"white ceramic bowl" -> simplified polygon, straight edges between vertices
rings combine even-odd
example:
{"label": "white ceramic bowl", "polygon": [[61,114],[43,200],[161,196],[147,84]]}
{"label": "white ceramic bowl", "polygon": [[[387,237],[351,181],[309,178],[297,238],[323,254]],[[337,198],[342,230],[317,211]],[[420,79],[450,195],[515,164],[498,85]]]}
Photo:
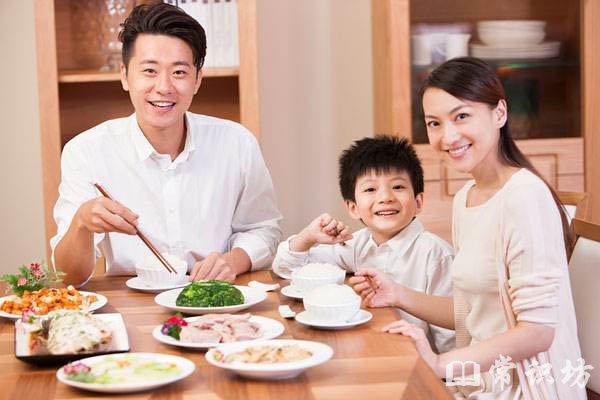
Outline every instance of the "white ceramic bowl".
{"label": "white ceramic bowl", "polygon": [[529,45],[541,43],[545,37],[545,31],[513,31],[507,30],[500,31],[489,29],[483,29],[479,28],[478,32],[481,42],[488,45],[504,46],[513,45]]}
{"label": "white ceramic bowl", "polygon": [[[291,277],[291,286],[300,293],[305,294],[316,288],[324,285],[333,283],[342,284],[345,278],[345,270],[331,264],[308,264],[303,267],[292,272]],[[321,272],[317,274],[306,273],[319,268],[321,268]]]}
{"label": "white ceramic bowl", "polygon": [[546,21],[534,20],[487,20],[485,21],[480,21],[476,24],[478,29],[484,28],[489,29],[517,31],[544,31],[546,25]]}
{"label": "white ceramic bowl", "polygon": [[162,255],[176,271],[176,274],[169,272],[153,254],[151,259],[149,256],[144,262],[143,265],[136,265],[136,272],[141,281],[151,287],[161,286],[161,287],[180,284],[186,282],[187,278],[186,275],[188,267],[185,261],[174,256],[166,254]]}
{"label": "white ceramic bowl", "polygon": [[352,288],[346,285],[329,284],[317,288],[308,293],[303,299],[304,308],[312,320],[334,323],[344,322],[349,320],[360,310],[361,298],[354,292]]}

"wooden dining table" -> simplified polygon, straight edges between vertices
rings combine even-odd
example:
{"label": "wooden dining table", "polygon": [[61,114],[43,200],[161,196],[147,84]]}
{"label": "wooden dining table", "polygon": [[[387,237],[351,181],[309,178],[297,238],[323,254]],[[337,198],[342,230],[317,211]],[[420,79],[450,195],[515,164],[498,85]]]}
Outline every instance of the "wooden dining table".
{"label": "wooden dining table", "polygon": [[[381,327],[397,319],[396,311],[391,308],[368,309],[374,316],[368,323],[344,330],[320,330],[302,325],[293,319],[283,319],[277,310],[280,304],[288,304],[296,313],[303,310],[302,302],[287,298],[278,291],[268,292],[267,299],[249,309],[252,314],[275,319],[283,323],[285,330],[280,338],[318,341],[333,347],[334,357],[324,364],[310,369],[295,378],[284,380],[255,380],[243,378],[209,364],[205,359],[205,352],[162,344],[153,338],[151,332],[157,325],[161,325],[174,313],[154,303],[154,294],[138,292],[126,287],[125,282],[129,277],[111,277],[102,276],[92,278],[82,289],[104,294],[109,302],[96,313],[121,313],[125,322],[132,352],[150,352],[176,355],[191,359],[197,367],[192,375],[178,382],[149,391],[111,397],[141,399],[331,399],[452,399],[450,392],[419,355],[411,339],[400,335],[381,332]],[[14,352],[14,321],[3,319],[0,323],[0,399],[59,399],[98,398],[104,395],[76,389],[61,383],[55,377],[57,367],[37,367],[18,360]],[[288,281],[279,279],[270,271],[258,271],[240,275],[235,284],[246,285],[250,280],[287,285]]]}

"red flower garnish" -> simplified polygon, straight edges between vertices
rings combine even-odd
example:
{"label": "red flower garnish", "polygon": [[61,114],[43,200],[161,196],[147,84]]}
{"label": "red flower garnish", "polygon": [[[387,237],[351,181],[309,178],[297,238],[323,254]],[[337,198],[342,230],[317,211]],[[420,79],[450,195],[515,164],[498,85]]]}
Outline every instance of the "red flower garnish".
{"label": "red flower garnish", "polygon": [[40,268],[40,264],[38,263],[31,263],[30,265],[30,269],[33,270],[38,269]]}
{"label": "red flower garnish", "polygon": [[21,286],[26,284],[27,283],[27,279],[24,277],[22,277],[17,280],[17,286]]}
{"label": "red flower garnish", "polygon": [[187,326],[188,324],[184,319],[177,316],[173,316],[168,319],[165,324],[170,325],[174,325]]}

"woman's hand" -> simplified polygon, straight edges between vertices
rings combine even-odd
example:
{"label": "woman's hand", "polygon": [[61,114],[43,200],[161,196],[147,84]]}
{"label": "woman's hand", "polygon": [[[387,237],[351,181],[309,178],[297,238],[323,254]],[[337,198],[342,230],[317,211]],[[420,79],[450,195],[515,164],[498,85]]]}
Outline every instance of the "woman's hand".
{"label": "woman's hand", "polygon": [[444,376],[445,372],[439,364],[439,356],[434,353],[423,329],[404,320],[399,320],[387,325],[382,328],[382,331],[390,333],[398,333],[412,338],[419,353],[426,362],[434,371],[439,377]]}
{"label": "woman's hand", "polygon": [[369,307],[380,307],[399,306],[398,300],[398,295],[402,290],[402,286],[394,283],[390,277],[378,270],[370,268],[360,268],[349,281],[353,288],[361,297],[365,305]]}

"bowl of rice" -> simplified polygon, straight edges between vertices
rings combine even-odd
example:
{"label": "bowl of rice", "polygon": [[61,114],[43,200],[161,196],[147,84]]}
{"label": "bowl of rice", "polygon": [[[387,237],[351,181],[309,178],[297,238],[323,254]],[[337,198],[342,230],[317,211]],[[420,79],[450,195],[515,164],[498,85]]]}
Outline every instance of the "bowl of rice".
{"label": "bowl of rice", "polygon": [[332,264],[322,263],[309,263],[291,273],[291,286],[303,295],[320,286],[334,283],[343,284],[345,277],[345,271],[342,269]]}
{"label": "bowl of rice", "polygon": [[152,287],[176,285],[185,283],[187,279],[186,273],[187,273],[188,266],[186,262],[175,255],[167,254],[162,254],[163,258],[165,258],[171,266],[175,269],[176,273],[170,273],[154,254],[146,256],[143,263],[136,265],[136,272],[141,281],[147,285]]}
{"label": "bowl of rice", "polygon": [[360,310],[361,298],[349,285],[327,284],[314,289],[303,298],[304,307],[308,315],[312,320],[328,322],[344,322],[349,320]]}

